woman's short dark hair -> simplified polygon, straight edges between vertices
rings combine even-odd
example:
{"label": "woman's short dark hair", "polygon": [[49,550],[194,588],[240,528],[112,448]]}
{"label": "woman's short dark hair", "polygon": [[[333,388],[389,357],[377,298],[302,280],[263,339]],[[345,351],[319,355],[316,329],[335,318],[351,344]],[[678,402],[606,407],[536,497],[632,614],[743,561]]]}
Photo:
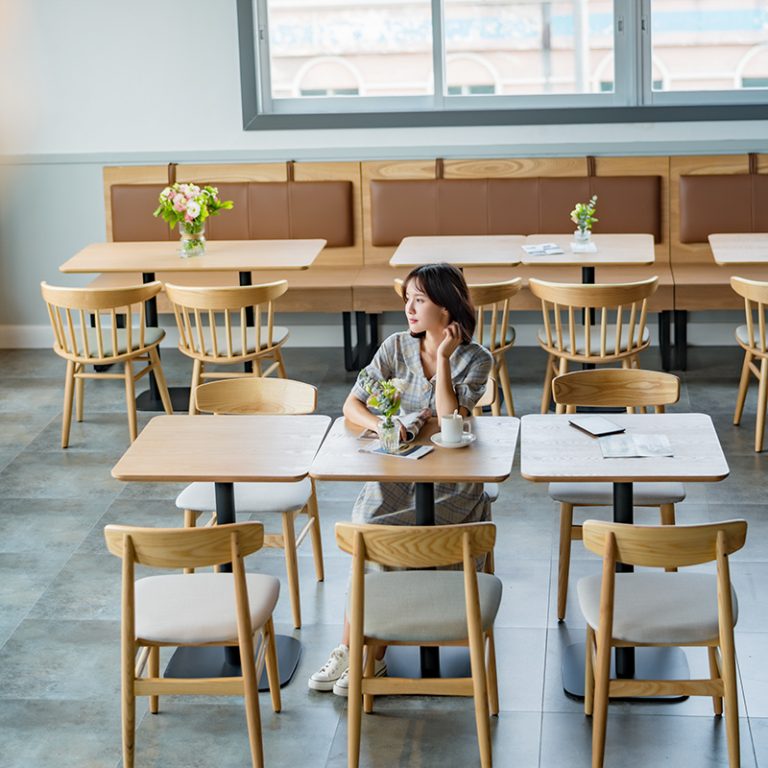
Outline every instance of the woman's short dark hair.
{"label": "woman's short dark hair", "polygon": [[[448,311],[451,321],[457,323],[461,331],[462,343],[470,343],[474,334],[476,323],[475,310],[470,297],[468,286],[460,269],[448,263],[424,264],[412,270],[403,282],[402,297],[405,302],[407,287],[412,280],[418,281],[419,286],[432,302]],[[424,332],[412,336],[424,337]]]}

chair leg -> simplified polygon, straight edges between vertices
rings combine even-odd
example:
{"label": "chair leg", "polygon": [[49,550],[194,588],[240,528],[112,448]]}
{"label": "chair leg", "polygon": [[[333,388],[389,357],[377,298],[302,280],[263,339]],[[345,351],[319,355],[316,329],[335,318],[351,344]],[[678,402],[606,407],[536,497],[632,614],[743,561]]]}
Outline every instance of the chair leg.
{"label": "chair leg", "polygon": [[750,366],[752,356],[749,351],[745,351],[740,380],[735,410],[733,420],[733,425],[739,425],[741,420],[746,397],[748,391],[750,374],[751,373]]}
{"label": "chair leg", "polygon": [[492,628],[486,633],[487,639],[487,646],[486,650],[487,658],[487,680],[489,711],[491,715],[498,716],[499,710],[498,684],[494,636]]}
{"label": "chair leg", "polygon": [[134,691],[135,659],[135,648],[133,642],[128,642],[124,634],[122,641],[121,654],[121,717],[122,739],[123,768],[133,768],[134,764],[135,732],[135,703],[136,699]]}
{"label": "chair leg", "polygon": [[[363,679],[371,679],[374,677],[375,663],[376,647],[369,644],[364,647],[364,662]],[[374,706],[374,695],[367,693],[363,695],[363,711],[367,714],[372,714]]]}
{"label": "chair leg", "polygon": [[[84,417],[84,388],[85,380],[81,378],[75,378],[75,397],[76,419],[78,422],[82,422]],[[78,365],[76,367],[75,374],[81,371],[82,367]]]}
{"label": "chair leg", "polygon": [[757,410],[756,428],[755,439],[755,451],[760,453],[763,449],[766,414],[766,408],[768,405],[768,357],[761,360]]}
{"label": "chair leg", "polygon": [[277,713],[281,711],[281,697],[277,654],[274,627],[272,617],[270,617],[264,627],[264,636],[263,640],[266,644],[265,662],[270,691],[273,712]]}
{"label": "chair leg", "polygon": [[173,409],[171,400],[158,352],[156,346],[148,350],[152,368],[154,373],[163,406],[166,414],[173,415]]}
{"label": "chair leg", "polygon": [[[148,676],[154,678],[159,678],[159,646],[152,646],[149,648],[148,663]],[[151,714],[157,714],[159,710],[159,695],[153,695],[149,697],[149,710]]]}
{"label": "chair leg", "polygon": [[282,514],[283,543],[290,598],[294,627],[298,629],[301,627],[301,615],[298,566],[294,525],[294,512],[287,512]]}
{"label": "chair leg", "polygon": [[470,650],[471,668],[478,743],[482,768],[491,768],[492,760],[489,713],[489,704],[482,636],[478,629],[476,638],[470,627]]}
{"label": "chair leg", "polygon": [[281,350],[279,347],[275,349],[275,358],[278,364],[278,370],[280,378],[287,378],[287,375],[282,354]]}
{"label": "chair leg", "polygon": [[506,360],[502,352],[498,366],[501,383],[501,385],[508,416],[515,416],[513,398],[511,388],[511,384]]}
{"label": "chair leg", "polygon": [[310,531],[313,553],[313,557],[316,574],[316,580],[320,582],[324,581],[324,567],[321,530],[316,490],[314,480],[312,480],[312,492],[307,504],[307,516],[312,519],[312,527]]}
{"label": "chair leg", "polygon": [[608,636],[601,637],[598,631],[596,662],[594,669],[595,675],[592,733],[592,768],[602,768],[604,760],[610,671],[611,645]]}
{"label": "chair leg", "polygon": [[591,626],[587,625],[586,633],[585,664],[585,686],[584,709],[586,717],[593,715],[594,699],[594,684],[595,680],[594,675],[593,657],[595,645],[595,633]]}
{"label": "chair leg", "polygon": [[72,415],[72,407],[75,383],[74,375],[75,369],[75,363],[71,361],[67,361],[67,366],[65,376],[64,400],[62,416],[62,423],[61,446],[63,450],[68,447]]}
{"label": "chair leg", "polygon": [[[707,648],[708,654],[710,677],[713,680],[720,679],[721,675],[719,667],[717,648],[710,646]],[[712,698],[714,715],[718,716],[722,716],[723,708],[723,699],[719,696],[713,696]]]}
{"label": "chair leg", "polygon": [[551,400],[551,392],[552,380],[554,377],[555,356],[549,353],[547,360],[544,384],[542,393],[541,406],[540,412],[545,415],[548,411]]}
{"label": "chair leg", "polygon": [[258,683],[254,661],[253,642],[252,637],[240,637],[240,652],[242,663],[243,685],[247,725],[253,768],[264,768],[261,722],[258,695]]}
{"label": "chair leg", "polygon": [[131,442],[135,442],[138,432],[134,382],[132,364],[130,360],[126,360],[124,364],[125,392],[130,438]]}
{"label": "chair leg", "polygon": [[348,707],[348,768],[359,768],[359,761],[361,726],[362,704],[363,638],[354,631],[350,638]]}
{"label": "chair leg", "polygon": [[[565,358],[560,358],[559,363],[557,376],[563,375],[568,372],[568,360]],[[564,414],[566,411],[566,406],[558,404],[556,407],[556,414]]]}
{"label": "chair leg", "polygon": [[[199,514],[196,510],[186,509],[184,511],[184,519],[183,528],[192,528],[196,527],[197,518]],[[184,574],[191,574],[195,573],[195,568],[191,567],[186,567],[182,570]]]}
{"label": "chair leg", "polygon": [[189,405],[189,415],[195,415],[198,413],[195,402],[195,391],[201,382],[201,377],[203,366],[200,360],[195,359],[193,362],[193,369],[191,383]]}
{"label": "chair leg", "polygon": [[557,611],[558,622],[565,620],[568,588],[572,535],[573,515],[573,505],[561,501],[560,508],[560,522],[559,545]]}
{"label": "chair leg", "polygon": [[725,710],[727,742],[730,768],[738,768],[740,764],[740,752],[737,685],[734,640],[732,627],[721,628],[720,635],[720,647]]}

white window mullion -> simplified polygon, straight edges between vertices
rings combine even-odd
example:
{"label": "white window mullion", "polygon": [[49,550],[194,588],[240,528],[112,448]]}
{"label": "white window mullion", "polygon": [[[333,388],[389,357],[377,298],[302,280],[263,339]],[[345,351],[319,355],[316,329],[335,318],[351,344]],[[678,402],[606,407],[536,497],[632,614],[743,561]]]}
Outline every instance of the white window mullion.
{"label": "white window mullion", "polygon": [[444,31],[443,0],[431,0],[432,16],[432,52],[434,87],[434,108],[440,110],[444,109],[445,96],[447,92],[446,79],[446,64]]}
{"label": "white window mullion", "polygon": [[274,109],[272,94],[271,66],[270,62],[268,17],[267,0],[255,0],[256,13],[254,19],[255,58],[257,63],[257,77],[258,89],[257,98],[259,111],[263,113],[272,113]]}
{"label": "white window mullion", "polygon": [[640,58],[640,52],[638,42],[640,20],[639,3],[635,0],[614,0],[614,42],[615,94],[617,106],[635,106],[641,103],[641,78],[638,71]]}
{"label": "white window mullion", "polygon": [[650,0],[642,0],[638,5],[637,31],[635,36],[637,48],[636,70],[638,74],[639,85],[638,100],[638,105],[652,105],[654,100],[653,84],[652,36],[651,31]]}

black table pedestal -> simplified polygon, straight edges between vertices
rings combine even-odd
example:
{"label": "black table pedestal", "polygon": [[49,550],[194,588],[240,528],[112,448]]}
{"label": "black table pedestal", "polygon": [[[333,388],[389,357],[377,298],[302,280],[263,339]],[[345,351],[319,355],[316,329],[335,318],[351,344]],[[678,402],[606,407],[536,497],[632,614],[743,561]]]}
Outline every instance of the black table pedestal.
{"label": "black table pedestal", "polygon": [[[214,647],[181,647],[174,653],[164,673],[164,677],[176,677],[195,678],[241,676],[242,672],[238,647]],[[276,642],[280,687],[285,685],[293,678],[301,653],[301,642],[292,636],[276,635]],[[218,482],[214,484],[218,524],[235,523],[234,484]],[[259,682],[259,691],[268,691],[269,687],[265,668]],[[221,572],[231,572],[231,563],[220,565]]]}

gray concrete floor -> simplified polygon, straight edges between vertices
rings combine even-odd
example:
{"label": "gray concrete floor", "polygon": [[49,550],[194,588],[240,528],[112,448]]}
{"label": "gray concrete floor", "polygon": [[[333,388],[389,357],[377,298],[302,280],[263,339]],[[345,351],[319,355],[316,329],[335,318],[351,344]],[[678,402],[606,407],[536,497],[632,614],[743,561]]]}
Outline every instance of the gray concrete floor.
{"label": "gray concrete floor", "polygon": [[[49,351],[0,351],[0,767],[119,766],[119,562],[104,550],[102,527],[109,522],[178,526],[182,521],[173,504],[179,485],[117,483],[108,472],[129,443],[121,382],[88,382],[85,423],[73,425],[70,449],[58,448],[64,363]],[[492,726],[496,765],[557,767],[590,765],[590,723],[577,703],[562,694],[559,671],[562,646],[583,636],[583,623],[573,593],[564,625],[554,618],[557,513],[544,488],[520,479],[517,463],[493,510],[499,529],[496,563],[505,591],[497,626],[501,713]],[[741,429],[730,424],[740,366],[738,349],[692,349],[680,404],[673,410],[706,412],[712,416],[730,464],[731,476],[720,484],[690,486],[687,500],[679,506],[678,521],[689,522],[745,517],[750,523],[747,546],[733,558],[732,572],[741,607],[737,635],[743,766],[768,765],[768,590],[768,503],[764,485],[768,456],[752,453],[756,394],[751,391]],[[333,523],[348,518],[358,485],[329,482],[318,487],[326,560],[326,582],[316,584],[308,545],[300,556],[303,629],[292,631],[288,599],[282,598],[275,613],[278,630],[301,638],[304,650],[295,680],[283,690],[283,713],[273,714],[264,695],[262,709],[266,763],[271,766],[346,766],[346,700],[309,691],[305,682],[339,639],[349,561],[333,544]],[[479,765],[470,699],[412,697],[381,699],[363,724],[362,766],[410,766]],[[609,714],[606,764],[626,767],[668,764],[727,765],[724,724],[712,716],[709,699],[691,699],[674,705],[612,703]],[[250,764],[242,700],[168,697],[156,717],[139,708],[136,764],[141,767],[240,766]],[[319,386],[319,412],[337,416],[354,377],[344,371],[340,349],[288,349],[285,357],[290,376]],[[518,415],[538,411],[544,358],[537,349],[515,349],[509,357]],[[170,350],[162,355],[170,384],[186,384],[191,366]],[[271,549],[253,556],[250,567],[285,577],[281,552]],[[574,544],[571,581],[598,570],[598,561]],[[706,673],[705,651],[687,651],[691,668]],[[651,350],[643,364],[653,366],[658,355]],[[152,414],[140,414],[141,427]]]}

